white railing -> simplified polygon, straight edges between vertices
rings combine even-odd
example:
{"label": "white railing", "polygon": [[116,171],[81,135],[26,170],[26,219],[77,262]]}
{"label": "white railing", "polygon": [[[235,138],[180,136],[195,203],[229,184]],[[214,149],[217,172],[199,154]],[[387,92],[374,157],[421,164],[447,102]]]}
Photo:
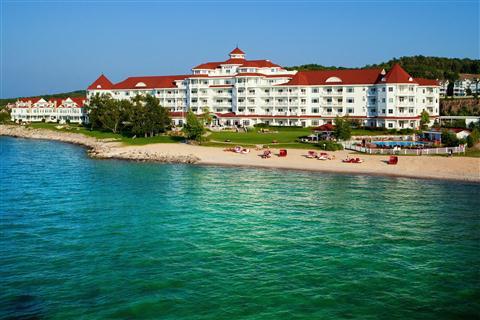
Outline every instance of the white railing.
{"label": "white railing", "polygon": [[369,154],[402,155],[434,155],[438,154],[461,153],[465,153],[465,145],[461,145],[457,147],[428,148],[418,149],[406,149],[408,148],[393,149],[371,148],[363,147],[360,145],[349,142],[342,142],[345,149],[356,151]]}

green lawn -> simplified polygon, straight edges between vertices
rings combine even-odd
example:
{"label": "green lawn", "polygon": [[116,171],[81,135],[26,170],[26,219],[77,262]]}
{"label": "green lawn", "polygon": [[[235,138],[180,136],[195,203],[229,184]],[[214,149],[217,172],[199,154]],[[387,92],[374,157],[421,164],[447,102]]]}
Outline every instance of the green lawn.
{"label": "green lawn", "polygon": [[[32,123],[27,126],[34,128],[38,128],[64,132],[78,133],[82,134],[99,139],[115,139],[125,144],[132,145],[144,145],[152,143],[175,143],[185,140],[180,137],[160,136],[146,138],[142,137],[133,139],[133,138],[110,132],[94,130],[90,130],[82,126],[79,126],[75,124],[65,125],[61,125],[54,123]],[[58,126],[64,127],[61,129],[55,128]]]}
{"label": "green lawn", "polygon": [[[311,135],[312,131],[310,128],[288,127],[270,127],[268,133],[263,133],[260,128],[253,128],[246,132],[241,131],[239,132],[223,131],[219,132],[211,132],[208,136],[208,141],[201,143],[206,146],[229,147],[233,145],[240,145],[248,147],[254,147],[257,145],[267,145],[271,147],[280,148],[314,149],[319,147],[312,144],[298,142],[299,137]],[[62,125],[61,129],[55,128],[60,125],[53,123],[33,123],[28,125],[33,128],[41,128],[65,132],[73,132],[100,139],[115,139],[127,145],[143,145],[155,143],[177,143],[184,140],[182,137],[165,135],[147,138],[141,137],[135,138],[127,137],[122,135],[104,131],[90,130],[82,126],[74,124],[66,125]],[[382,135],[386,133],[380,131],[373,131],[361,129],[352,129],[352,135]]]}
{"label": "green lawn", "polygon": [[231,143],[246,144],[256,145],[257,144],[271,144],[274,140],[279,143],[298,144],[297,140],[299,137],[308,135],[312,133],[310,129],[302,128],[269,128],[270,133],[261,133],[259,129],[255,128],[247,132],[229,132],[225,131],[219,132],[212,132],[208,137],[211,142],[222,143],[229,139]]}

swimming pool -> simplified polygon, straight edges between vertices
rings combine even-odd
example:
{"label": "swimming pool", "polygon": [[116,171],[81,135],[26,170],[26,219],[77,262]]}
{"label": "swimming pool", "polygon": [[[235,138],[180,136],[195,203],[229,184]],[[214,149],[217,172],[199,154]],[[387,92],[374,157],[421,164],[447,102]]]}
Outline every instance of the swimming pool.
{"label": "swimming pool", "polygon": [[376,141],[372,143],[378,146],[376,147],[393,147],[398,146],[402,147],[421,146],[425,145],[425,143],[424,142],[412,141]]}

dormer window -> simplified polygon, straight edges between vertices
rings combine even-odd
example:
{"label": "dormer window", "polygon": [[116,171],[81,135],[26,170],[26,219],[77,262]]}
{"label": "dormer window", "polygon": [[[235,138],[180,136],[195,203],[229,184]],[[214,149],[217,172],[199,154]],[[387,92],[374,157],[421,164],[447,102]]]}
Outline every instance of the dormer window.
{"label": "dormer window", "polygon": [[96,87],[97,89],[101,89],[102,88],[101,85],[97,85]]}
{"label": "dormer window", "polygon": [[137,87],[146,87],[146,84],[143,82],[139,82],[134,86]]}
{"label": "dormer window", "polygon": [[342,82],[342,80],[340,78],[336,77],[330,77],[324,82]]}

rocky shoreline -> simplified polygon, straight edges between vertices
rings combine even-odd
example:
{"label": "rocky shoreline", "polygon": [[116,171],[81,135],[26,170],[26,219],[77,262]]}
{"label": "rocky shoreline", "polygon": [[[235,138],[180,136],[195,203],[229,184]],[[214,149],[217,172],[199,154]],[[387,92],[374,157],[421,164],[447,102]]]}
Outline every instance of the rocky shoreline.
{"label": "rocky shoreline", "polygon": [[31,128],[23,126],[13,125],[0,125],[0,136],[8,136],[12,137],[32,139],[49,140],[70,143],[80,145],[86,147],[89,157],[97,159],[109,159],[128,160],[142,162],[180,163],[185,164],[191,164],[199,162],[199,158],[193,155],[173,155],[156,152],[149,152],[138,150],[118,151],[121,149],[121,143],[116,141],[107,139],[103,140],[77,133],[63,132],[57,132],[52,130]]}

